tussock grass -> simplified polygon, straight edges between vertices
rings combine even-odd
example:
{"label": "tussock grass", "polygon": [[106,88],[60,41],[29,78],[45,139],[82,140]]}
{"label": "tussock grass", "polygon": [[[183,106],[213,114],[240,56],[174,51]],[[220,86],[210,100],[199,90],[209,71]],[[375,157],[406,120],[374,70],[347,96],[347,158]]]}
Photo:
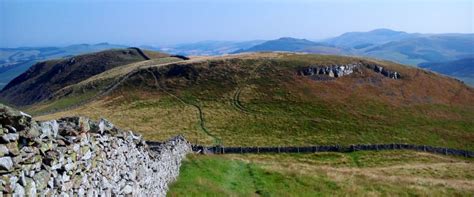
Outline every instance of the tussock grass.
{"label": "tussock grass", "polygon": [[364,151],[365,152],[343,153],[287,154],[276,154],[258,155],[254,154],[236,155],[212,155],[208,156],[196,155],[189,156],[182,166],[179,178],[170,188],[169,196],[191,195],[196,196],[251,196],[255,195],[268,196],[322,196],[330,194],[334,196],[365,196],[369,195],[378,196],[413,196],[436,196],[440,195],[449,196],[468,196],[474,194],[474,178],[470,173],[474,168],[472,159],[468,159],[435,155],[410,151],[384,151],[380,152]]}

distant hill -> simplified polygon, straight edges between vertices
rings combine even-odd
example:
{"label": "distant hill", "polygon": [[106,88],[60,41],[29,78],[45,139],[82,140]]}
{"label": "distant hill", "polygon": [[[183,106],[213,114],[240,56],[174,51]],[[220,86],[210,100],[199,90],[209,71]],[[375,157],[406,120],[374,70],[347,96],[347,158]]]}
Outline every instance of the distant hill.
{"label": "distant hill", "polygon": [[4,87],[8,82],[25,71],[36,62],[42,61],[50,59],[58,58],[105,50],[110,49],[117,48],[126,48],[127,46],[105,43],[93,44],[95,45],[84,44],[72,45],[64,47],[31,47],[9,48],[0,48],[0,89]]}
{"label": "distant hill", "polygon": [[307,52],[325,54],[338,54],[342,53],[342,50],[327,44],[322,43],[318,43],[304,39],[300,39],[288,37],[284,37],[275,40],[271,40],[247,49],[243,49],[235,51],[234,53],[249,52],[265,52],[278,51],[301,52]]}
{"label": "distant hill", "polygon": [[0,93],[0,96],[2,100],[15,105],[27,105],[47,99],[56,91],[69,85],[77,83],[90,77],[116,67],[123,65],[146,60],[150,57],[158,58],[170,56],[167,54],[145,51],[145,56],[136,49],[116,49],[81,55],[73,57],[46,61],[35,64],[25,72],[15,78],[6,85]]}
{"label": "distant hill", "polygon": [[[387,60],[409,65],[416,66],[423,63],[432,62],[441,62],[452,61],[465,58],[474,57],[474,34],[430,34],[408,33],[400,31],[395,31],[387,29],[377,29],[369,32],[349,32],[337,37],[320,42],[315,42],[304,39],[289,38],[287,37],[268,41],[250,48],[236,51],[235,53],[245,52],[272,51],[279,51],[302,52],[322,54],[335,54],[340,55],[363,56]],[[463,70],[455,71],[463,68],[459,67],[452,67],[450,73],[437,71],[441,73],[456,77],[472,84],[472,80],[465,76],[461,78],[459,74],[453,75],[454,72],[463,73]]]}
{"label": "distant hill", "polygon": [[[467,58],[474,56],[474,34],[429,34],[409,33],[387,29],[377,29],[367,32],[348,32],[337,37],[318,42],[302,39],[286,37],[274,40],[265,41],[259,40],[239,42],[225,41],[207,41],[185,44],[158,47],[144,46],[142,48],[161,51],[171,54],[192,55],[198,56],[209,55],[219,55],[244,52],[280,51],[301,52],[320,54],[327,54],[361,56],[369,57],[393,61],[414,66],[428,62],[444,62]],[[10,80],[22,73],[35,63],[39,61],[97,51],[112,48],[124,48],[126,46],[104,43],[93,45],[73,45],[66,47],[52,47],[34,48],[26,47],[11,49],[0,49],[0,88],[7,84]]]}
{"label": "distant hill", "polygon": [[456,77],[465,81],[470,84],[474,86],[474,57],[470,57],[472,58],[459,59],[459,60],[444,62],[429,62],[423,63],[419,65],[421,68],[425,68],[440,73]]}
{"label": "distant hill", "polygon": [[394,41],[398,41],[403,39],[416,37],[420,34],[411,34],[404,32],[400,31],[396,31],[388,29],[377,29],[367,32],[351,32],[345,33],[337,37],[326,40],[324,42],[338,47],[349,48],[353,48],[357,49],[364,48],[371,46],[382,44]]}
{"label": "distant hill", "polygon": [[390,60],[408,64],[415,65],[426,62],[436,62],[451,61],[474,56],[474,34],[437,34],[433,35],[425,35],[391,42],[377,46],[375,46],[363,51],[359,51],[358,54]]}
{"label": "distant hill", "polygon": [[163,51],[171,54],[190,55],[219,55],[228,54],[240,49],[246,49],[265,42],[261,40],[254,40],[252,41],[237,42],[229,41],[205,41],[193,43],[176,45],[166,47],[162,47],[158,48],[151,47],[148,49],[153,49]]}
{"label": "distant hill", "polygon": [[346,49],[347,54],[372,57],[394,61],[415,66],[421,63],[428,62],[438,62],[451,61],[474,56],[474,34],[431,34],[409,33],[387,29],[377,29],[367,32],[350,32],[334,38],[328,39],[322,42],[338,47]]}

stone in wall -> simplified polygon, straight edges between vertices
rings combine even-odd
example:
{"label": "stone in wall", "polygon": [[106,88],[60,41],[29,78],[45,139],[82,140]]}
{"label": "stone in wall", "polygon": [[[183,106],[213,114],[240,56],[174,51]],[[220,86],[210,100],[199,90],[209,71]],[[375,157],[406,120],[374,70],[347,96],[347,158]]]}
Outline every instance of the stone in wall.
{"label": "stone in wall", "polygon": [[3,195],[26,196],[44,195],[49,196],[111,196],[124,195],[165,196],[169,183],[175,180],[179,173],[179,168],[182,160],[186,154],[192,151],[189,143],[181,136],[176,137],[155,147],[152,152],[141,136],[130,131],[124,131],[114,126],[109,121],[102,119],[97,123],[84,117],[71,117],[43,122],[35,122],[29,115],[0,104],[0,175],[0,191]]}

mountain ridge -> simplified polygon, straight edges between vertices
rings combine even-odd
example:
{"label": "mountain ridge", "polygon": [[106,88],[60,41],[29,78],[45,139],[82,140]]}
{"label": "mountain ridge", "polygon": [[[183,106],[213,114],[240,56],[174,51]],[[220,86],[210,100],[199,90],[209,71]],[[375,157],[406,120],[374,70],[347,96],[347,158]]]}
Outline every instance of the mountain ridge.
{"label": "mountain ridge", "polygon": [[[4,101],[17,105],[28,105],[49,98],[51,94],[65,86],[79,82],[92,76],[113,68],[118,66],[140,61],[144,61],[149,59],[147,55],[144,55],[142,51],[135,48],[119,49],[109,50],[67,58],[51,60],[35,64],[31,68],[8,83],[0,92]],[[154,58],[169,57],[169,55],[147,51]]]}
{"label": "mountain ridge", "polygon": [[0,90],[5,85],[11,80],[19,75],[25,71],[34,64],[40,61],[70,56],[99,51],[116,48],[126,48],[128,46],[105,43],[100,43],[96,44],[79,44],[71,45],[63,47],[28,47],[6,48],[0,48]]}
{"label": "mountain ridge", "polygon": [[348,32],[341,35],[333,38],[327,39],[324,42],[337,46],[347,48],[351,48],[354,46],[364,44],[381,44],[393,41],[397,41],[403,39],[411,37],[415,37],[420,34],[411,34],[401,31],[395,31],[390,29],[382,28],[380,29],[376,29],[366,32]]}
{"label": "mountain ridge", "polygon": [[306,52],[310,51],[314,53],[329,54],[337,54],[330,49],[334,49],[334,46],[323,43],[315,42],[305,39],[301,39],[289,37],[282,37],[275,40],[271,40],[247,49],[241,49],[232,53],[253,52],[267,52],[276,51],[299,52]]}

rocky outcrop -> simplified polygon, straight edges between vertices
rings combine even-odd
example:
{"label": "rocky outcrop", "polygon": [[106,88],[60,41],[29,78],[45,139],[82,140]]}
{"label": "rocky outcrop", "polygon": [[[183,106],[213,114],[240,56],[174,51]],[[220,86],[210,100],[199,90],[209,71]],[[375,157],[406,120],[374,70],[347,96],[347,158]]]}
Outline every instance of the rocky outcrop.
{"label": "rocky outcrop", "polygon": [[400,73],[396,72],[397,71],[392,71],[381,66],[374,64],[369,64],[365,66],[375,72],[379,73],[386,77],[388,77],[392,79],[399,79],[401,78]]}
{"label": "rocky outcrop", "polygon": [[326,79],[332,79],[352,74],[356,71],[360,71],[360,68],[363,67],[367,68],[372,71],[379,73],[386,77],[393,79],[400,79],[400,73],[386,69],[381,66],[375,64],[371,64],[353,63],[354,64],[339,65],[323,66],[315,65],[303,68],[298,71],[298,75],[309,76],[317,76],[311,78],[321,80]]}
{"label": "rocky outcrop", "polygon": [[43,122],[36,122],[28,115],[0,104],[0,175],[0,193],[21,196],[49,195],[54,196],[99,196],[133,195],[162,196],[166,194],[168,184],[178,176],[181,161],[186,154],[192,151],[189,143],[182,137],[176,137],[153,147],[153,151],[149,148],[140,135],[119,129],[105,119],[101,119],[98,123],[83,117],[73,117]]}
{"label": "rocky outcrop", "polygon": [[325,75],[332,78],[342,77],[343,76],[352,74],[355,71],[353,70],[357,68],[361,65],[357,64],[349,64],[347,65],[342,65],[322,66],[313,66],[307,67],[301,70],[300,70],[299,74],[302,75],[308,76],[319,75]]}

